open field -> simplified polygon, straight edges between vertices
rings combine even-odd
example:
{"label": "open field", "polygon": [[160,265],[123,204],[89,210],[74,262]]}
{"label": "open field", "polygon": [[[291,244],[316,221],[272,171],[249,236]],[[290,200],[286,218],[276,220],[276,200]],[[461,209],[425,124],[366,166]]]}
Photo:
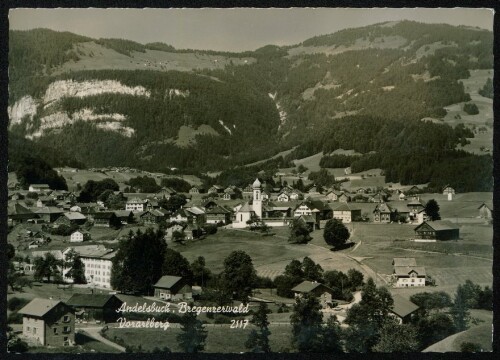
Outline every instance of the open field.
{"label": "open field", "polygon": [[241,65],[254,62],[256,59],[249,57],[245,58],[229,57],[218,55],[211,55],[194,52],[188,53],[180,53],[151,50],[146,50],[146,53],[132,51],[130,56],[124,55],[91,41],[92,42],[80,43],[75,47],[81,58],[77,61],[69,61],[65,63],[57,69],[56,73],[60,73],[72,71],[113,69],[120,70],[145,70],[168,71],[172,70],[183,71],[191,71],[194,69],[222,69],[231,63],[235,65]]}
{"label": "open field", "polygon": [[[126,344],[133,346],[141,345],[142,349],[150,351],[156,347],[161,348],[167,346],[171,351],[176,352],[182,351],[177,342],[176,337],[181,331],[180,329],[171,327],[165,331],[157,329],[128,329],[110,328],[107,333],[107,338],[113,340],[115,336],[124,340]],[[220,324],[215,325],[211,324],[206,326],[208,333],[206,341],[205,352],[221,352],[221,348],[226,353],[238,353],[246,350],[244,345],[251,330],[251,324],[245,329],[229,329],[230,324]],[[273,351],[279,351],[286,348],[291,349],[291,331],[289,326],[284,325],[277,327],[271,326],[270,344]]]}

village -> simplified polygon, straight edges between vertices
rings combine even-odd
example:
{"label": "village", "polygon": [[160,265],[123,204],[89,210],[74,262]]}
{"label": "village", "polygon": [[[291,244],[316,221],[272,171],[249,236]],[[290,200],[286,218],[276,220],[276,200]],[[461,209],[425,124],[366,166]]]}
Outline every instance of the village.
{"label": "village", "polygon": [[[108,209],[103,201],[79,203],[80,192],[75,188],[70,191],[50,189],[47,184],[32,184],[24,191],[16,184],[10,184],[8,214],[9,231],[8,240],[15,250],[13,265],[18,277],[30,279],[25,287],[21,286],[9,293],[8,298],[24,298],[17,322],[10,325],[32,346],[60,347],[74,345],[76,337],[86,336],[113,351],[125,351],[124,343],[103,335],[103,328],[120,333],[116,311],[124,302],[173,303],[184,301],[203,303],[205,286],[176,274],[164,274],[154,285],[150,294],[134,294],[117,291],[112,285],[113,260],[121,243],[131,232],[162,228],[166,246],[182,254],[191,262],[203,255],[207,270],[213,273],[222,271],[222,259],[233,250],[246,251],[251,257],[258,276],[272,282],[286,273],[289,262],[311,259],[324,271],[359,273],[364,280],[373,279],[377,285],[390,288],[394,302],[391,313],[399,323],[407,323],[422,310],[409,299],[420,291],[443,291],[451,295],[457,286],[470,279],[482,286],[491,284],[491,249],[487,247],[492,233],[492,212],[491,193],[457,194],[451,185],[444,187],[441,193],[425,193],[423,187],[414,186],[384,187],[364,187],[319,189],[311,182],[307,191],[301,191],[287,184],[270,188],[256,176],[256,180],[245,188],[214,186],[207,189],[195,184],[185,194],[166,187],[154,193],[114,191],[111,196],[120,209]],[[318,298],[325,318],[335,315],[342,325],[348,310],[361,300],[361,284],[351,287],[352,295],[345,297],[327,284],[305,278],[290,290],[293,298],[282,297],[273,287],[258,286],[249,298],[251,309],[263,302],[277,310],[270,325],[286,324],[294,298],[307,294]],[[323,238],[324,228],[331,219],[336,219],[348,229],[350,237],[344,247],[333,251]],[[46,259],[49,254],[58,261],[57,271],[33,281],[37,268],[37,259]],[[313,241],[303,245],[289,243],[290,229],[297,223],[306,228]],[[76,256],[82,261],[84,281],[76,285],[70,262]],[[88,169],[90,173],[109,174],[127,171],[136,176],[143,172],[133,169]],[[161,206],[170,200],[177,205],[167,210]],[[477,310],[483,323],[489,316],[482,310]],[[459,256],[462,263],[451,264],[449,258]],[[60,173],[72,173],[85,170],[58,169]],[[163,174],[142,174],[159,180]],[[205,322],[214,324],[212,319],[202,316]],[[172,200],[180,197],[186,200],[180,203]]]}

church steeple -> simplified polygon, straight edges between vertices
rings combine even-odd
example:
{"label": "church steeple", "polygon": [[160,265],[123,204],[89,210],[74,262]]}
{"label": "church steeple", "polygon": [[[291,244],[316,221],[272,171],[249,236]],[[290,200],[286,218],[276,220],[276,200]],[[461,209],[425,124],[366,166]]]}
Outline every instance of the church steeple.
{"label": "church steeple", "polygon": [[260,218],[262,218],[262,194],[261,183],[258,178],[257,178],[252,185],[253,191],[253,202],[252,207],[256,215]]}

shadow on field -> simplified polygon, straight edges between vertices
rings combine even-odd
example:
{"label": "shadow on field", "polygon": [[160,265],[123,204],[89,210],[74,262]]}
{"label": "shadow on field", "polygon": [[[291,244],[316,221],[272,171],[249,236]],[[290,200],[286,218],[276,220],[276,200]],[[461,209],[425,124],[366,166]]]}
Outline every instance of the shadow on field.
{"label": "shadow on field", "polygon": [[352,247],[356,245],[355,244],[354,242],[350,242],[350,243],[343,244],[335,247],[330,248],[330,251],[339,251],[347,249]]}

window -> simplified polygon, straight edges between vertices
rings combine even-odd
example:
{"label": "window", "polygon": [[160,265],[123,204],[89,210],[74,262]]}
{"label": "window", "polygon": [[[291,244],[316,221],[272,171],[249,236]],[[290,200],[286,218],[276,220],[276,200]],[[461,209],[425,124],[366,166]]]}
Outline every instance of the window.
{"label": "window", "polygon": [[67,333],[71,332],[71,328],[70,326],[66,326],[63,328],[63,332],[66,333]]}
{"label": "window", "polygon": [[67,315],[66,314],[63,318],[63,322],[69,322],[70,321],[70,317]]}
{"label": "window", "polygon": [[57,328],[53,328],[53,332],[56,336],[57,334]]}
{"label": "window", "polygon": [[33,334],[34,334],[38,333],[36,332],[37,328],[33,328]]}
{"label": "window", "polygon": [[27,328],[27,332],[30,332],[31,329],[28,325]]}

